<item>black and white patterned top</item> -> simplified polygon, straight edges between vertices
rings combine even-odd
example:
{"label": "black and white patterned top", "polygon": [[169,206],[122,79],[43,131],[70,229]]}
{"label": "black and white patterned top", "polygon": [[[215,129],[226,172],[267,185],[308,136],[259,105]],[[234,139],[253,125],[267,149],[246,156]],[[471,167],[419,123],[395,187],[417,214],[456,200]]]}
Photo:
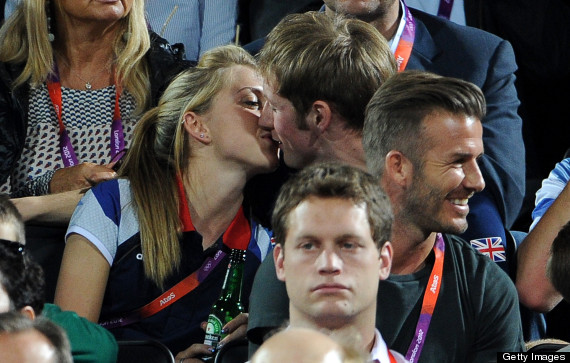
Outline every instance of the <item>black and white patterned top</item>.
{"label": "black and white patterned top", "polygon": [[[0,187],[0,193],[9,193],[13,197],[18,197],[47,194],[49,183],[55,170],[64,167],[60,154],[59,143],[59,127],[56,114],[48,93],[47,86],[43,83],[40,87],[31,89],[29,100],[29,109],[27,133],[24,149],[20,158],[6,183]],[[113,85],[102,89],[94,90],[79,90],[62,87],[62,118],[79,162],[91,162],[99,164],[105,164],[110,162],[110,147],[111,125],[114,111],[115,99],[115,86]],[[136,119],[132,116],[136,105],[133,96],[124,90],[119,102],[125,137],[125,147],[129,146]]]}

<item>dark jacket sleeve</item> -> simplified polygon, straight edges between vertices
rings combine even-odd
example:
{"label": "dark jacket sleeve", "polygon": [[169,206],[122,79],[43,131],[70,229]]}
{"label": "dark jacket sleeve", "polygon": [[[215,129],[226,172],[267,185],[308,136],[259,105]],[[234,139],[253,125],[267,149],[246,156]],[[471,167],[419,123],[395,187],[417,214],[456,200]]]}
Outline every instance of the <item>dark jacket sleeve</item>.
{"label": "dark jacket sleeve", "polygon": [[499,210],[504,216],[504,222],[507,229],[513,224],[519,213],[525,192],[525,150],[522,135],[522,120],[517,112],[520,104],[514,84],[515,78],[514,73],[517,69],[513,50],[509,42],[502,40],[489,61],[488,76],[482,88],[487,102],[487,114],[483,121],[483,139],[485,150],[480,166],[489,190],[497,201]]}
{"label": "dark jacket sleeve", "polygon": [[11,85],[13,78],[13,72],[19,72],[21,69],[14,70],[15,66],[10,66],[4,63],[0,63],[0,186],[7,180],[12,169],[20,156],[25,141],[27,122],[27,95],[29,90],[29,86],[23,86],[13,91]]}
{"label": "dark jacket sleeve", "polygon": [[170,82],[176,75],[185,69],[195,66],[197,62],[184,60],[184,49],[182,44],[178,44],[172,45],[152,31],[150,34],[151,40],[151,47],[147,55],[147,60],[149,65],[151,88],[151,106],[157,105],[159,98]]}

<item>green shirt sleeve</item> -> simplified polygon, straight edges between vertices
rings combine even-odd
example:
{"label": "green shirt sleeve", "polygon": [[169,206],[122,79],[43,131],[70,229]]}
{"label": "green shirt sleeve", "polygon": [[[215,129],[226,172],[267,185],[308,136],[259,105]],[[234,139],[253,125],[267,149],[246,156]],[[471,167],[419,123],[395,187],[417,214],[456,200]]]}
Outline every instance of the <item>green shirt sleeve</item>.
{"label": "green shirt sleeve", "polygon": [[82,362],[90,362],[105,363],[116,362],[118,351],[118,345],[113,335],[106,329],[82,317],[71,311],[63,311],[57,306],[53,304],[45,304],[42,315],[55,323],[61,327],[66,331],[71,344],[73,358],[75,363]]}

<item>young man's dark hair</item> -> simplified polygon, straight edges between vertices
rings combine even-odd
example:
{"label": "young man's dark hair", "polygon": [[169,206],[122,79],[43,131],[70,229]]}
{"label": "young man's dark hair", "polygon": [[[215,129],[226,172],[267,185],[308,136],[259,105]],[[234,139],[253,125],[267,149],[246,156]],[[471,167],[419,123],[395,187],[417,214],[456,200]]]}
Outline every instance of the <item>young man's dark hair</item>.
{"label": "young man's dark hair", "polygon": [[286,183],[282,187],[273,212],[272,224],[276,243],[284,244],[287,233],[289,213],[302,202],[310,197],[347,199],[358,205],[363,203],[366,207],[372,237],[378,248],[381,248],[384,243],[390,239],[393,216],[388,198],[379,185],[376,179],[367,173],[347,165],[341,165],[325,163],[317,166],[303,169]]}

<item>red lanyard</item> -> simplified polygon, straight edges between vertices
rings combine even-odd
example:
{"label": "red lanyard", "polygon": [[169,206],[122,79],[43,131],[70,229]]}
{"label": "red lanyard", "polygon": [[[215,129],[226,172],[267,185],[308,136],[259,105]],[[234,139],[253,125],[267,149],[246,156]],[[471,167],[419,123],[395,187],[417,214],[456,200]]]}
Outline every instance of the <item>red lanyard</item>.
{"label": "red lanyard", "polygon": [[[118,317],[98,323],[108,329],[124,326],[131,324],[153,315],[177,301],[200,285],[222,260],[227,254],[220,249],[217,252],[214,257],[208,257],[199,269],[195,271],[174,286],[146,305],[120,317]],[[227,230],[222,236],[223,244],[233,249],[247,250],[252,234],[250,225],[243,212],[243,207],[240,208]],[[181,178],[177,178],[179,201],[179,214],[183,227],[184,232],[195,231],[191,218],[183,185]]]}
{"label": "red lanyard", "polygon": [[[235,249],[246,250],[252,235],[249,222],[245,216],[243,211],[243,207],[240,208],[227,230],[223,235],[223,244],[230,248]],[[195,231],[191,218],[183,184],[181,177],[177,177],[178,190],[180,203],[179,204],[179,213],[183,226],[183,232],[191,231]]]}
{"label": "red lanyard", "polygon": [[398,67],[398,71],[403,71],[406,67],[412,51],[415,35],[416,26],[415,25],[415,21],[411,13],[405,4],[406,3],[402,3],[403,7],[403,11],[405,19],[405,25],[396,49],[394,54]]}
{"label": "red lanyard", "polygon": [[425,290],[421,310],[414,337],[405,357],[407,362],[413,363],[418,361],[425,342],[426,337],[437,301],[439,294],[442,281],[443,266],[445,249],[445,243],[441,234],[439,232],[436,237],[435,247],[434,245],[435,260],[428,283]]}
{"label": "red lanyard", "polygon": [[[78,164],[79,162],[62,119],[62,95],[61,84],[57,64],[53,73],[48,78],[46,82],[49,95],[57,116],[59,125],[59,144],[61,157],[65,167],[70,167]],[[124,149],[125,144],[124,137],[121,114],[120,113],[119,100],[122,90],[115,79],[115,105],[113,119],[111,127],[110,147],[112,159],[120,152]]]}

